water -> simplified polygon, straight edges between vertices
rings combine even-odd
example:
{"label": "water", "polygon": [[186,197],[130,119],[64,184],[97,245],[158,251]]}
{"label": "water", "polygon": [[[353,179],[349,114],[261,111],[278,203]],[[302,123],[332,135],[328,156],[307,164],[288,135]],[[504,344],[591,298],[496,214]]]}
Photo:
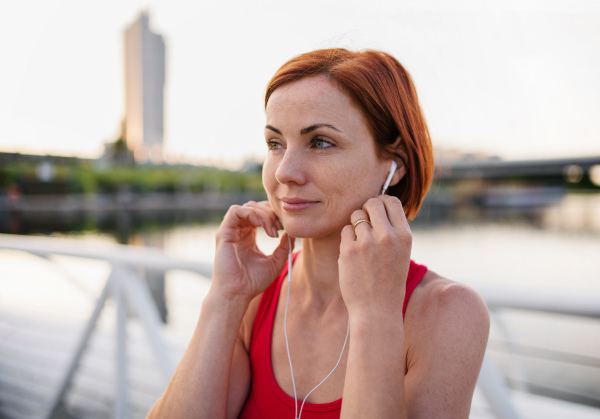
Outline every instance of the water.
{"label": "water", "polygon": [[[477,287],[489,284],[528,288],[565,290],[600,291],[600,195],[567,195],[559,205],[528,211],[494,213],[473,209],[462,209],[451,219],[421,217],[412,224],[413,238],[412,258],[445,277]],[[600,320],[511,310],[493,313],[489,347],[492,358],[507,376],[511,386],[600,407]],[[52,319],[85,318],[108,273],[107,264],[57,256],[52,264],[37,257],[16,252],[0,251],[0,306],[2,311]],[[179,258],[208,262],[214,259],[214,240],[218,217],[213,214],[207,222],[152,224],[151,228],[130,229],[126,235],[114,231],[64,232],[53,235],[75,239],[92,246],[110,242],[122,242],[163,248],[165,252]],[[209,280],[187,272],[168,272],[165,279],[165,296],[169,328],[189,337],[196,323],[202,300],[210,285]],[[269,253],[278,243],[259,230],[258,246]]]}

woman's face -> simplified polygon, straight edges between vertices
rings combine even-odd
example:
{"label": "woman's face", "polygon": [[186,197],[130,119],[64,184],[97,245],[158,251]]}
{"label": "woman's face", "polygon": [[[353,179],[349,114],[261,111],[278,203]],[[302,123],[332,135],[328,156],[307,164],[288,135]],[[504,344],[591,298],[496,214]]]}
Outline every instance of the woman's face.
{"label": "woman's face", "polygon": [[267,103],[265,137],[268,148],[268,154],[263,169],[263,182],[273,209],[290,235],[301,238],[315,238],[337,233],[350,222],[350,214],[361,207],[367,200],[380,194],[390,167],[390,161],[381,161],[377,155],[374,140],[362,111],[350,96],[335,83],[322,76],[314,76],[281,86],[273,92]]}

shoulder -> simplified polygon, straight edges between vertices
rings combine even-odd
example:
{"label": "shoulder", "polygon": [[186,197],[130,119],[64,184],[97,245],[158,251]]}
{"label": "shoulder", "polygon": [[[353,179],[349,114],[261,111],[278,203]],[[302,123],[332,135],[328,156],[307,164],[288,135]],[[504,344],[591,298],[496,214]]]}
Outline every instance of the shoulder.
{"label": "shoulder", "polygon": [[[449,315],[452,317],[460,317],[464,315],[472,315],[476,321],[488,322],[488,312],[486,304],[480,295],[468,285],[453,281],[443,277],[432,271],[428,271],[418,285],[411,296],[407,310],[407,316],[406,321],[417,321],[421,319],[435,318],[438,320],[444,320]],[[443,314],[443,318],[438,317]]]}
{"label": "shoulder", "polygon": [[468,340],[473,350],[478,351],[485,350],[489,331],[489,315],[487,307],[481,296],[477,292],[467,285],[447,279],[429,270],[412,294],[406,311],[405,324],[407,343],[414,349],[428,347],[433,349],[441,346],[447,350],[452,343]]}
{"label": "shoulder", "polygon": [[404,323],[405,327],[405,343],[406,369],[405,382],[409,417],[428,417],[445,418],[468,417],[473,393],[483,360],[489,332],[489,315],[483,299],[471,287],[447,279],[429,271],[415,290],[408,304]]}

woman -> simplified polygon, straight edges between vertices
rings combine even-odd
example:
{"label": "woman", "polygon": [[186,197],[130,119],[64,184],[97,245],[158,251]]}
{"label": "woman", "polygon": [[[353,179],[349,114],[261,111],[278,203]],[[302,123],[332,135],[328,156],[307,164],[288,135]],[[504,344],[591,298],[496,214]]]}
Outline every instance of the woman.
{"label": "woman", "polygon": [[[427,129],[410,76],[392,56],[376,51],[351,52],[340,48],[306,53],[284,64],[270,82],[265,96],[267,157],[263,169],[263,182],[269,201],[230,207],[217,233],[214,277],[190,345],[166,390],[151,411],[149,417],[336,418],[468,418],[472,395],[487,343],[489,320],[485,304],[473,290],[442,277],[411,261],[411,233],[407,220],[415,216],[430,183],[433,170],[432,149]],[[255,235],[260,226],[272,237],[285,230],[274,253],[267,257],[256,247]],[[287,261],[293,244],[293,238],[302,238],[302,251],[294,254],[293,265]],[[287,268],[292,265],[290,283]]]}

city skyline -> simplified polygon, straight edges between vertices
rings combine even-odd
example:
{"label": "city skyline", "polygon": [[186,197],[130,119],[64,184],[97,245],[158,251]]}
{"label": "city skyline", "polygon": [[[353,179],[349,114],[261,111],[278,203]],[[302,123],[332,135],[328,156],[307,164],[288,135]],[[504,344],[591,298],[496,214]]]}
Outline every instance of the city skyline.
{"label": "city skyline", "polygon": [[265,85],[279,66],[293,56],[311,49],[340,46],[352,49],[371,48],[386,50],[398,58],[413,76],[435,147],[512,158],[552,157],[600,154],[600,80],[595,73],[600,64],[599,1],[565,0],[550,2],[527,0],[516,2],[496,1],[435,0],[388,2],[378,0],[368,6],[334,0],[325,4],[311,0],[299,8],[280,7],[267,0],[256,3],[198,4],[175,0],[87,3],[70,0],[50,2],[28,0],[0,5],[0,43],[7,64],[0,68],[0,150],[98,157],[103,151],[103,143],[117,139],[124,110],[122,32],[141,10],[151,10],[154,30],[165,37],[167,60],[165,87],[164,139],[166,160],[239,166],[245,159],[260,159],[266,152],[263,139],[264,119],[262,104]]}

